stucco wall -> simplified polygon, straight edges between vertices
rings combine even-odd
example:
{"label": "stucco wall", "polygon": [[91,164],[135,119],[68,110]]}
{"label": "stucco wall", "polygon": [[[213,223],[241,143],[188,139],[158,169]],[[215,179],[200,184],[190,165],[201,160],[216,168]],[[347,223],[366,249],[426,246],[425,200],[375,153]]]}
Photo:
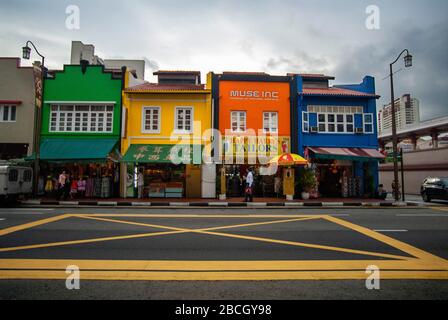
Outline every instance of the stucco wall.
{"label": "stucco wall", "polygon": [[33,143],[34,117],[35,102],[34,99],[34,80],[32,67],[20,67],[20,58],[0,58],[0,100],[15,100],[23,102],[16,108],[16,122],[6,123],[0,121],[0,143],[18,143],[29,144],[28,155],[31,155]]}
{"label": "stucco wall", "polygon": [[[439,176],[448,177],[448,148],[443,148],[437,149],[420,150],[408,153],[404,153],[404,164],[405,192],[409,194],[419,194],[422,181],[429,176]],[[389,191],[391,191],[391,184],[393,180],[393,164],[382,164],[380,167],[380,183],[384,184],[385,188]],[[400,183],[401,185],[401,173],[399,173]]]}

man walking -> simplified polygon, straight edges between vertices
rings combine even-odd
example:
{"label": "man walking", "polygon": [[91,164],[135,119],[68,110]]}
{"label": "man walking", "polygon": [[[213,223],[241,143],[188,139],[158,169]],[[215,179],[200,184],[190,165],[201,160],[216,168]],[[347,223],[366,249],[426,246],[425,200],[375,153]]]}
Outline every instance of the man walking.
{"label": "man walking", "polygon": [[252,170],[252,168],[249,168],[247,171],[246,183],[245,190],[245,202],[253,202],[253,188],[254,178]]}
{"label": "man walking", "polygon": [[57,193],[57,200],[60,200],[62,196],[63,198],[65,195],[65,188],[67,181],[67,175],[65,170],[63,170],[61,174],[60,174],[58,178]]}
{"label": "man walking", "polygon": [[138,195],[138,199],[142,199],[143,198],[144,180],[143,169],[140,168],[139,171],[137,178],[137,183]]}

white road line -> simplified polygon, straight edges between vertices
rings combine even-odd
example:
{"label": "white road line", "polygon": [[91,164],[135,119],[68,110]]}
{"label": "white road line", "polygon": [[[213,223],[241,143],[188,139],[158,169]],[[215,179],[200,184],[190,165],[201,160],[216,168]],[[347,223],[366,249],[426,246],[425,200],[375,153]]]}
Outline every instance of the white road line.
{"label": "white road line", "polygon": [[0,222],[1,221],[7,220],[4,218],[0,218]]}
{"label": "white road line", "polygon": [[440,213],[442,214],[398,214],[395,216],[400,217],[448,217],[448,214],[444,214]]}
{"label": "white road line", "polygon": [[56,209],[44,208],[0,208],[0,212],[3,211],[53,211]]}
{"label": "white road line", "polygon": [[10,212],[4,211],[0,211],[1,214],[6,215],[4,214],[17,215],[42,215],[46,214],[42,212],[28,212],[30,213],[23,212],[14,212],[8,211]]}
{"label": "white road line", "polygon": [[383,233],[392,232],[408,232],[408,230],[384,230],[374,229],[375,232],[385,232]]}

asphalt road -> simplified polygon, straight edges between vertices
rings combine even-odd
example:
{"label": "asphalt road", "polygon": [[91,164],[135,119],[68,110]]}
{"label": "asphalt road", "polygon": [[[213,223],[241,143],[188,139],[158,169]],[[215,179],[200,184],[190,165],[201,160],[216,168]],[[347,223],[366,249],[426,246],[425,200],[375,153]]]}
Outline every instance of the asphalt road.
{"label": "asphalt road", "polygon": [[[88,208],[0,208],[0,299],[235,299],[448,299],[448,205],[428,208],[381,208],[221,209],[199,208],[182,209]],[[80,290],[67,290],[65,268],[69,265],[79,266],[81,274]],[[366,267],[376,265],[380,271],[380,290],[366,289]]]}

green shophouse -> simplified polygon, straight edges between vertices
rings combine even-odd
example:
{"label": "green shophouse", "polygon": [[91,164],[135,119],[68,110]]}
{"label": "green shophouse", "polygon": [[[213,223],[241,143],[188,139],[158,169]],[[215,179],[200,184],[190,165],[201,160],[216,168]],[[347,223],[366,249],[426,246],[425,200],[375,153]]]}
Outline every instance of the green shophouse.
{"label": "green shophouse", "polygon": [[48,194],[55,192],[58,176],[64,169],[70,176],[72,181],[83,181],[74,196],[76,198],[106,198],[118,195],[119,177],[119,146],[121,127],[121,106],[122,72],[116,70],[106,71],[102,65],[65,65],[63,71],[56,71],[47,77],[44,86],[40,151],[41,166],[39,180],[40,192]]}

